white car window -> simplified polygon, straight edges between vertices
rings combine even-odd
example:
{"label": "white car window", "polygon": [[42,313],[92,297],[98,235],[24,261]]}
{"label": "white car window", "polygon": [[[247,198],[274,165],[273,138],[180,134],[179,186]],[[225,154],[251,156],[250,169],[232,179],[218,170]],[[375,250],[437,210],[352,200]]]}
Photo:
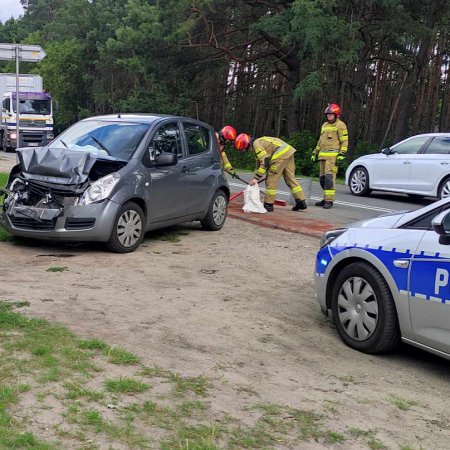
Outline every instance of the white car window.
{"label": "white car window", "polygon": [[417,136],[419,137],[412,138],[406,141],[401,142],[391,147],[391,152],[399,154],[416,154],[426,142],[429,138],[429,136]]}
{"label": "white car window", "polygon": [[426,154],[449,154],[450,152],[450,137],[435,137],[425,151]]}

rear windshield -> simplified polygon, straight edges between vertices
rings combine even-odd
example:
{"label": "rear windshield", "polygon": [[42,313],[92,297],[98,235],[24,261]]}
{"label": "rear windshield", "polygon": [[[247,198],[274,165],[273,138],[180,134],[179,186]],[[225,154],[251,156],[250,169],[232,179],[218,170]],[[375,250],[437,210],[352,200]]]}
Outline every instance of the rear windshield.
{"label": "rear windshield", "polygon": [[89,120],[77,123],[57,137],[49,146],[53,148],[66,148],[77,151],[87,151],[99,155],[108,156],[128,161],[131,157],[149,128],[149,124],[142,124],[118,122],[109,122],[97,120]]}

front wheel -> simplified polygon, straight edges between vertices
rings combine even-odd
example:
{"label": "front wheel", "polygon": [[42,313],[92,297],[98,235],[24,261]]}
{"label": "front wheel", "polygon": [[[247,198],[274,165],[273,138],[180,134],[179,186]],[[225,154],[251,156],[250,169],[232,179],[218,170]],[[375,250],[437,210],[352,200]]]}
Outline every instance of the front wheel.
{"label": "front wheel", "polygon": [[204,219],[201,220],[201,224],[204,229],[211,231],[216,231],[220,230],[223,226],[225,222],[227,215],[228,200],[226,194],[222,190],[218,190],[215,194],[212,199],[207,213]]}
{"label": "front wheel", "polygon": [[332,315],[338,332],[343,341],[350,347],[363,352],[373,354],[386,352],[394,348],[400,340],[400,334],[396,310],[393,298],[389,288],[383,276],[370,264],[363,262],[354,262],[343,269],[335,280],[331,300]]}
{"label": "front wheel", "polygon": [[118,253],[127,253],[135,251],[142,242],[145,234],[144,229],[144,214],[141,208],[134,202],[128,202],[121,207],[115,221],[110,239],[106,244],[106,247],[111,251]]}
{"label": "front wheel", "polygon": [[363,167],[356,167],[352,172],[349,179],[349,187],[352,194],[356,196],[365,196],[370,194],[371,190],[369,187],[369,176],[367,170]]}

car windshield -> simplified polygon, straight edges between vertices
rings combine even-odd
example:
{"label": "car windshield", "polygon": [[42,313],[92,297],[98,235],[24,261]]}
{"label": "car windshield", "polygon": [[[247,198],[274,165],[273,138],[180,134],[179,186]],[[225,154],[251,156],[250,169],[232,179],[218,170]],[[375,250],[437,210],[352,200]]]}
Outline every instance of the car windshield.
{"label": "car windshield", "polygon": [[[51,113],[51,100],[29,99],[19,99],[19,113],[22,114],[48,115]],[[13,107],[14,113],[17,111],[16,104],[13,100]]]}
{"label": "car windshield", "polygon": [[48,146],[52,148],[65,148],[77,151],[87,151],[102,156],[109,156],[114,158],[128,161],[131,157],[145,134],[149,128],[149,125],[143,124],[116,122],[109,122],[97,120],[89,120],[78,122],[60,135]]}

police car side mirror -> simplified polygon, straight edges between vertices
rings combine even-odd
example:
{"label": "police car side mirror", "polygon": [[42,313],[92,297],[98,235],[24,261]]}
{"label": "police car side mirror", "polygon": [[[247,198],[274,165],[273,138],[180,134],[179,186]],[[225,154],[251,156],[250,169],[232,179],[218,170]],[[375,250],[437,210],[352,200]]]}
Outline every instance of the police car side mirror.
{"label": "police car side mirror", "polygon": [[450,245],[450,210],[445,210],[432,219],[432,224],[433,230],[440,236],[439,243],[443,245]]}
{"label": "police car side mirror", "polygon": [[388,155],[392,152],[391,151],[390,147],[388,147],[383,149],[382,149],[381,153],[386,154],[384,155]]}

